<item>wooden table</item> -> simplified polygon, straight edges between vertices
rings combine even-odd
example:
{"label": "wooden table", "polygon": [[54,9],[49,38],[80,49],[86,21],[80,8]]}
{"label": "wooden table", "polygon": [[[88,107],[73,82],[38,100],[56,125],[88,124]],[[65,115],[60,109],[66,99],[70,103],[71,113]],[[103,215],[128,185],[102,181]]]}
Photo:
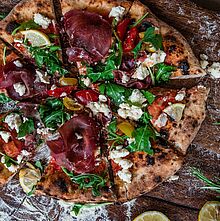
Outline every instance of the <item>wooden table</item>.
{"label": "wooden table", "polygon": [[[204,184],[190,174],[190,167],[194,166],[201,169],[208,177],[216,176],[220,177],[220,126],[214,126],[213,123],[220,119],[220,80],[214,80],[210,78],[206,78],[201,80],[212,89],[208,99],[207,106],[207,116],[198,135],[190,147],[183,167],[177,174],[179,179],[175,181],[165,182],[149,193],[123,205],[111,205],[101,209],[91,209],[84,212],[85,217],[78,220],[114,220],[119,221],[131,220],[136,216],[145,211],[150,210],[156,210],[164,213],[173,221],[196,221],[199,210],[206,201],[216,199],[217,193],[199,189]],[[146,0],[145,2],[157,16],[176,28],[186,37],[198,57],[200,53],[206,53],[211,61],[220,61],[220,13],[199,8],[194,4],[186,0],[156,0]],[[24,195],[15,178],[11,182],[7,187],[0,191],[0,221],[5,220],[57,220],[61,221],[66,220],[76,220],[68,215],[70,207],[65,208],[56,200],[45,197],[35,197],[29,198]],[[1,0],[0,12],[7,12],[20,0]]]}

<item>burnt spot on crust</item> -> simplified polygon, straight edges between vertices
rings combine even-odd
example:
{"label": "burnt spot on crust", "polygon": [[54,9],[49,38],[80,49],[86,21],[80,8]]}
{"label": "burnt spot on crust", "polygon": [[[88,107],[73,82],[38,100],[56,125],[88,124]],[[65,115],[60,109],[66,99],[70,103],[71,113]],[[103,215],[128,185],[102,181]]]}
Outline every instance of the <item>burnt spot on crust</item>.
{"label": "burnt spot on crust", "polygon": [[199,126],[198,120],[196,119],[194,119],[192,123],[192,127],[195,128]]}
{"label": "burnt spot on crust", "polygon": [[160,153],[161,151],[161,149],[157,148],[155,148],[154,151],[156,153]]}
{"label": "burnt spot on crust", "polygon": [[62,193],[64,193],[68,192],[67,184],[66,183],[65,179],[61,178],[56,178],[58,179],[54,181],[54,184],[60,189]]}
{"label": "burnt spot on crust", "polygon": [[155,158],[151,156],[146,156],[147,165],[154,165],[155,163]]}
{"label": "burnt spot on crust", "polygon": [[159,144],[164,147],[167,147],[168,145],[168,144],[167,140],[163,139],[163,137],[158,137],[158,144]]}
{"label": "burnt spot on crust", "polygon": [[138,158],[141,159],[143,159],[143,154],[138,154]]}
{"label": "burnt spot on crust", "polygon": [[179,62],[178,68],[181,69],[184,75],[188,75],[189,73],[189,67],[190,69],[189,64],[187,60],[183,60]]}
{"label": "burnt spot on crust", "polygon": [[167,129],[163,129],[163,127],[160,131],[160,134],[163,139],[167,140],[169,137],[169,133]]}
{"label": "burnt spot on crust", "polygon": [[176,45],[170,45],[168,48],[168,52],[171,53],[175,51],[176,51],[177,47]]}
{"label": "burnt spot on crust", "polygon": [[19,24],[15,21],[11,21],[13,22],[9,22],[6,27],[6,31],[8,34],[12,34],[13,31],[18,27],[19,27]]}
{"label": "burnt spot on crust", "polygon": [[0,172],[4,170],[5,166],[4,168],[4,165],[0,164]]}
{"label": "burnt spot on crust", "polygon": [[162,182],[162,180],[161,176],[155,176],[154,181],[154,182],[158,183]]}
{"label": "burnt spot on crust", "polygon": [[37,2],[37,7],[42,8],[40,7],[44,7],[44,6],[40,1],[38,4]]}
{"label": "burnt spot on crust", "polygon": [[167,35],[163,38],[166,40],[171,42],[176,43],[177,40],[175,36],[171,35]]}
{"label": "burnt spot on crust", "polygon": [[167,153],[162,152],[160,156],[158,156],[158,160],[160,160],[164,159],[167,155]]}
{"label": "burnt spot on crust", "polygon": [[38,184],[37,189],[39,190],[43,190],[45,188],[40,184]]}

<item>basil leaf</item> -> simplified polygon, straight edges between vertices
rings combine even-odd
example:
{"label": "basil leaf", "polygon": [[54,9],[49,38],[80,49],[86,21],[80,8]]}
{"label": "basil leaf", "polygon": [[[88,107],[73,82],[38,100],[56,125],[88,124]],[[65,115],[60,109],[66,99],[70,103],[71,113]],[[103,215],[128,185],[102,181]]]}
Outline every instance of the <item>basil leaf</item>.
{"label": "basil leaf", "polygon": [[144,95],[147,100],[149,104],[152,104],[155,99],[156,96],[151,93],[152,92],[141,90],[143,91],[141,91],[143,95]]}
{"label": "basil leaf", "polygon": [[39,29],[40,26],[37,24],[32,20],[29,21],[25,22],[24,22],[19,25],[21,26],[19,26],[15,29],[13,30],[12,35],[15,35],[18,31],[30,29]]}
{"label": "basil leaf", "polygon": [[142,127],[137,128],[133,133],[133,137],[135,138],[135,141],[127,147],[128,150],[132,152],[139,151],[143,151],[151,155],[153,154],[153,150],[151,148],[151,144],[150,139],[155,139],[156,137],[156,135],[153,129],[148,124]]}
{"label": "basil leaf", "polygon": [[12,101],[12,99],[8,97],[3,93],[0,93],[0,104],[8,103],[8,102]]}
{"label": "basil leaf", "polygon": [[23,137],[28,134],[30,134],[35,130],[34,123],[33,119],[29,119],[27,120],[19,126],[18,138],[19,137]]}
{"label": "basil leaf", "polygon": [[155,66],[157,70],[155,74],[155,78],[157,83],[165,82],[168,81],[172,73],[172,71],[176,70],[177,69],[173,66],[170,66],[163,63],[158,63],[160,64],[156,64]]}
{"label": "basil leaf", "polygon": [[117,124],[116,120],[113,120],[113,122],[112,120],[108,126],[108,131],[115,133],[117,129]]}

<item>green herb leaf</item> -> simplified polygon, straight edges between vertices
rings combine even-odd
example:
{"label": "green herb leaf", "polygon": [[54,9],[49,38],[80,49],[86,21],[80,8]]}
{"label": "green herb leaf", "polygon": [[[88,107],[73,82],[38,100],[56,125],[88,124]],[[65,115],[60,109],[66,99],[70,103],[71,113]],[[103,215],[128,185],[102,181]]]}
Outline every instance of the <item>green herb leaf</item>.
{"label": "green herb leaf", "polygon": [[151,155],[153,154],[153,150],[151,148],[151,144],[150,139],[153,139],[153,141],[156,137],[156,135],[154,131],[148,123],[147,125],[146,125],[142,127],[137,128],[133,133],[133,137],[135,138],[135,142],[134,142],[127,147],[128,150],[132,152],[139,151],[143,151]]}
{"label": "green herb leaf", "polygon": [[47,99],[45,105],[40,105],[39,110],[40,116],[42,120],[46,127],[54,129],[57,129],[59,125],[64,123],[68,120],[69,120],[71,116],[67,113],[64,110],[64,106],[62,102],[58,99]]}
{"label": "green herb leaf", "polygon": [[35,130],[34,123],[33,119],[29,119],[27,120],[19,126],[18,138],[19,137],[23,137],[28,134],[30,134]]}
{"label": "green herb leaf", "polygon": [[0,93],[0,104],[8,103],[8,102],[12,101],[12,99],[8,97],[3,93]]}
{"label": "green herb leaf", "polygon": [[131,27],[136,27],[138,25],[147,17],[149,13],[148,12],[142,16],[139,20],[134,23]]}
{"label": "green herb leaf", "polygon": [[85,189],[92,188],[92,192],[93,196],[100,196],[101,194],[99,189],[106,186],[106,182],[108,182],[103,178],[102,177],[95,174],[86,174],[74,175],[73,173],[62,167],[62,170],[70,177],[71,181],[79,185],[79,189]]}
{"label": "green herb leaf", "polygon": [[158,63],[160,64],[156,64],[155,66],[157,70],[155,74],[155,78],[157,83],[167,82],[169,80],[172,73],[172,71],[176,70],[177,69],[173,66],[170,66],[163,63]]}
{"label": "green herb leaf", "polygon": [[216,126],[220,125],[220,122],[214,122],[213,125],[217,125]]}
{"label": "green herb leaf", "polygon": [[77,204],[79,203],[75,204],[74,205],[72,208],[72,213],[73,211],[76,217],[79,213],[81,209],[84,205],[85,204]]}
{"label": "green herb leaf", "polygon": [[40,26],[37,24],[32,20],[29,21],[25,22],[24,22],[19,25],[21,26],[19,26],[15,29],[13,30],[12,35],[14,35],[19,31],[30,29],[39,29]]}
{"label": "green herb leaf", "polygon": [[41,172],[43,172],[43,167],[41,161],[39,161],[39,160],[35,162],[35,166],[40,169]]}
{"label": "green herb leaf", "polygon": [[143,95],[144,95],[147,100],[149,104],[152,104],[155,99],[156,96],[151,93],[152,92],[141,90],[143,91],[141,91]]}
{"label": "green herb leaf", "polygon": [[108,131],[115,133],[117,129],[117,124],[116,120],[113,120],[113,122],[112,120],[108,126]]}
{"label": "green herb leaf", "polygon": [[8,156],[7,155],[0,152],[1,155],[4,156],[5,161],[4,164],[8,167],[9,167],[13,164],[14,165],[18,165],[18,162],[12,158]]}
{"label": "green herb leaf", "polygon": [[119,106],[119,104],[123,103],[130,95],[131,94],[131,90],[127,88],[116,84],[110,83],[105,83],[107,84],[103,84],[100,86],[101,88],[100,92],[103,94],[105,94],[109,97],[110,97],[112,101],[115,105]]}
{"label": "green herb leaf", "polygon": [[6,55],[7,49],[6,45],[3,49],[3,64],[6,65]]}
{"label": "green herb leaf", "polygon": [[149,124],[149,123],[152,118],[150,114],[148,112],[144,112],[139,120],[141,123],[145,124]]}
{"label": "green herb leaf", "polygon": [[145,31],[144,36],[144,38],[140,40],[140,41],[137,45],[133,50],[132,52],[134,53],[134,57],[136,58],[137,57],[139,52],[141,49],[143,42],[147,42],[151,43],[156,50],[161,49],[163,49],[162,40],[162,36],[160,34],[156,34],[155,31],[155,27],[150,27]]}
{"label": "green herb leaf", "polygon": [[0,20],[4,19],[8,14],[9,13],[1,13],[0,16]]}

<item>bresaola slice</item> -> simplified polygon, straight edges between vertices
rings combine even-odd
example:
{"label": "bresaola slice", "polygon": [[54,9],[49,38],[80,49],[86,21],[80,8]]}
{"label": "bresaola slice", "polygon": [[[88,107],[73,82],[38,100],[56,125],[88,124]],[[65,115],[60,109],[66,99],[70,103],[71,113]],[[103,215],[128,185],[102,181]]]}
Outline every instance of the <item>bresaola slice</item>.
{"label": "bresaola slice", "polygon": [[59,128],[59,132],[62,137],[55,140],[47,141],[48,146],[51,150],[51,155],[55,160],[57,164],[77,173],[85,173],[94,170],[95,164],[95,153],[98,149],[100,137],[99,133],[100,129],[97,123],[90,117],[83,114],[78,115],[72,118]]}
{"label": "bresaola slice", "polygon": [[105,57],[109,50],[111,46],[112,38],[112,29],[110,24],[98,14],[86,11],[76,10],[71,10],[64,15],[64,24],[65,30],[69,38],[69,42],[71,47],[67,49],[67,53],[70,62],[79,61],[83,61],[89,63],[99,61]]}

